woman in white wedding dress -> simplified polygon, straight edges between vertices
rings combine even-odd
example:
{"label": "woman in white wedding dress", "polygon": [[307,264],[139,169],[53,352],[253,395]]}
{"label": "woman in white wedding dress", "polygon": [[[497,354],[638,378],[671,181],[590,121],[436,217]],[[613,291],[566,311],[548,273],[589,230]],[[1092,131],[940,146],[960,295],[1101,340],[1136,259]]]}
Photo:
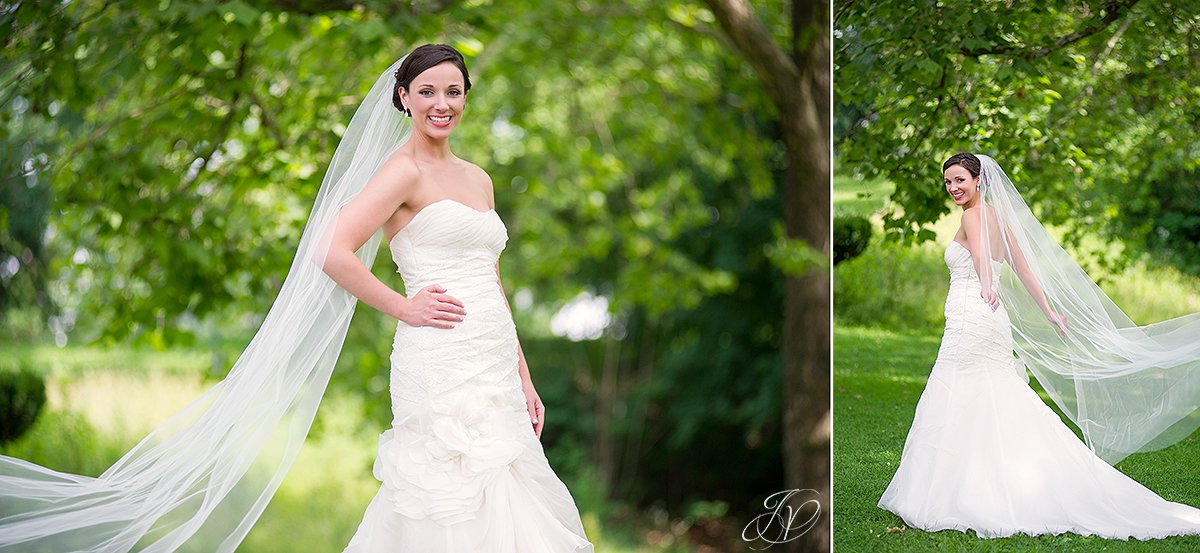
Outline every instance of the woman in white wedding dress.
{"label": "woman in white wedding dress", "polygon": [[927,530],[974,530],[979,537],[1073,533],[1121,539],[1145,539],[1200,533],[1200,509],[1165,500],[1109,465],[1078,438],[1029,386],[1025,366],[1014,354],[1014,333],[1006,303],[1018,303],[997,294],[1004,265],[1027,292],[1026,302],[1040,310],[1043,325],[1065,341],[1074,330],[1070,321],[1053,308],[1018,241],[980,189],[981,159],[986,157],[959,153],[944,163],[944,183],[955,204],[962,208],[962,226],[944,254],[951,276],[945,308],[946,325],[938,355],[918,404],[897,471],[877,505],[900,516],[909,527]]}
{"label": "woman in white wedding dress", "polygon": [[[225,378],[158,427],[99,476],[71,474],[0,454],[0,552],[149,553],[234,553],[264,511],[302,446],[339,356],[356,304],[360,300],[399,319],[391,359],[392,428],[381,435],[374,474],[383,483],[346,550],[355,553],[592,553],[571,495],[549,466],[539,441],[545,412],[532,383],[500,281],[498,259],[507,241],[506,228],[494,208],[492,183],[483,170],[454,156],[447,141],[463,112],[470,81],[462,56],[447,45],[425,45],[391,64],[375,81],[344,131],[328,167],[287,277],[258,331]],[[383,235],[405,283],[407,298],[388,287],[369,272]]]}
{"label": "woman in white wedding dress", "polygon": [[[447,141],[462,116],[471,82],[461,55],[448,45],[428,45],[415,49],[397,69],[394,104],[412,120],[413,134],[383,165],[363,190],[341,210],[324,268],[337,283],[364,302],[398,319],[391,362],[392,428],[381,435],[374,475],[383,482],[346,550],[350,553],[418,552],[457,553],[560,553],[592,551],[570,493],[550,468],[539,441],[544,422],[544,408],[533,385],[500,281],[498,259],[507,241],[506,228],[494,208],[493,186],[485,171],[453,155]],[[408,294],[407,298],[378,280],[354,254],[381,227]]]}

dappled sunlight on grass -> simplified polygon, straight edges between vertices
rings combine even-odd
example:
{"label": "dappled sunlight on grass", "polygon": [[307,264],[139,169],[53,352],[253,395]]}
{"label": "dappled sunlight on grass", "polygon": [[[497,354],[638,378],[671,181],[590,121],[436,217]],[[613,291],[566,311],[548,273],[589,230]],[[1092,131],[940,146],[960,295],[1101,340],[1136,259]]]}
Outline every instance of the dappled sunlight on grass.
{"label": "dappled sunlight on grass", "polygon": [[211,385],[196,375],[180,374],[176,375],[154,372],[139,374],[94,370],[78,373],[72,378],[61,377],[49,379],[47,386],[49,408],[76,413],[87,419],[94,429],[111,439],[132,445],[164,421],[197,398]]}
{"label": "dappled sunlight on grass", "polygon": [[893,189],[891,183],[885,179],[862,180],[839,174],[835,172],[835,181],[832,199],[836,207],[838,214],[851,214],[865,216],[871,216],[886,202]]}

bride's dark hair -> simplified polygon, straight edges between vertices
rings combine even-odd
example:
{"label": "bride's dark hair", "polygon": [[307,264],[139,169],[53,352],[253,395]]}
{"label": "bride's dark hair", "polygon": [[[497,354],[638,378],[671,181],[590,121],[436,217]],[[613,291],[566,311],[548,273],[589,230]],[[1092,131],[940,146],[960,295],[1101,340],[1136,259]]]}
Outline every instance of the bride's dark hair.
{"label": "bride's dark hair", "polygon": [[955,165],[960,165],[970,173],[974,177],[979,177],[981,172],[981,163],[977,156],[968,152],[960,152],[947,159],[943,165],[943,172]]}
{"label": "bride's dark hair", "polygon": [[396,84],[393,90],[393,103],[398,110],[410,116],[411,112],[404,107],[399,92],[400,87],[408,93],[411,80],[428,69],[446,61],[452,62],[461,72],[464,78],[465,92],[469,92],[471,83],[463,56],[454,48],[445,44],[427,44],[416,48],[407,56],[395,72]]}

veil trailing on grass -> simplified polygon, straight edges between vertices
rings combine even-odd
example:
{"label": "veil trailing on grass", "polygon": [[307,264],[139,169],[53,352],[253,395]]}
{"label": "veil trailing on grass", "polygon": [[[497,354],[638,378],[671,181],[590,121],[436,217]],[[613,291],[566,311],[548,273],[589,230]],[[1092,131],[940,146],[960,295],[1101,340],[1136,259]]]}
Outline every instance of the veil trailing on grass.
{"label": "veil trailing on grass", "polygon": [[[990,248],[1003,247],[1007,263],[1002,271],[998,293],[1010,316],[1016,353],[1066,415],[1080,428],[1088,445],[1100,457],[1112,465],[1134,452],[1162,449],[1187,437],[1200,426],[1200,312],[1140,327],[1131,321],[1072,259],[1037,220],[1002,169],[989,156],[979,155],[981,166],[980,181],[985,207],[980,210],[984,232],[998,231],[1001,236],[981,241]],[[1050,313],[1046,313],[1036,298],[1038,289],[1043,290]],[[1065,316],[1063,328],[1048,319],[1048,314]],[[989,226],[988,216],[997,218]]]}
{"label": "veil trailing on grass", "polygon": [[[332,227],[342,206],[359,193],[382,164],[411,134],[410,122],[392,105],[394,74],[403,57],[382,73],[357,109],[332,158],[288,274],[264,322],[225,379],[156,429],[98,478],[63,473],[14,458],[0,456],[0,551],[45,552],[234,552],[273,496],[304,442],[344,341],[357,301],[322,271]],[[381,239],[377,232],[356,254],[368,268],[372,265]]]}

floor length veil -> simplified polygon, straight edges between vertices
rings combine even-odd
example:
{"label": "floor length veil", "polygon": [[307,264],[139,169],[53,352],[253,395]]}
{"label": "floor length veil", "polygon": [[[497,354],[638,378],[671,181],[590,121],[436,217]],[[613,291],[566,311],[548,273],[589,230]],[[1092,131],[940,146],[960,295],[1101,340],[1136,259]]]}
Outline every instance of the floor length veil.
{"label": "floor length veil", "polygon": [[[408,139],[411,125],[392,104],[392,89],[400,58],[380,75],[354,114],[332,158],[285,281],[266,318],[225,379],[151,433],[98,478],[60,472],[18,459],[0,456],[0,551],[93,553],[197,551],[227,553],[235,550],[267,505],[291,465],[307,435],[342,346],[357,301],[322,271],[332,226],[341,207],[358,193],[387,157]],[[378,232],[356,254],[368,268],[373,264],[381,239]]]}

